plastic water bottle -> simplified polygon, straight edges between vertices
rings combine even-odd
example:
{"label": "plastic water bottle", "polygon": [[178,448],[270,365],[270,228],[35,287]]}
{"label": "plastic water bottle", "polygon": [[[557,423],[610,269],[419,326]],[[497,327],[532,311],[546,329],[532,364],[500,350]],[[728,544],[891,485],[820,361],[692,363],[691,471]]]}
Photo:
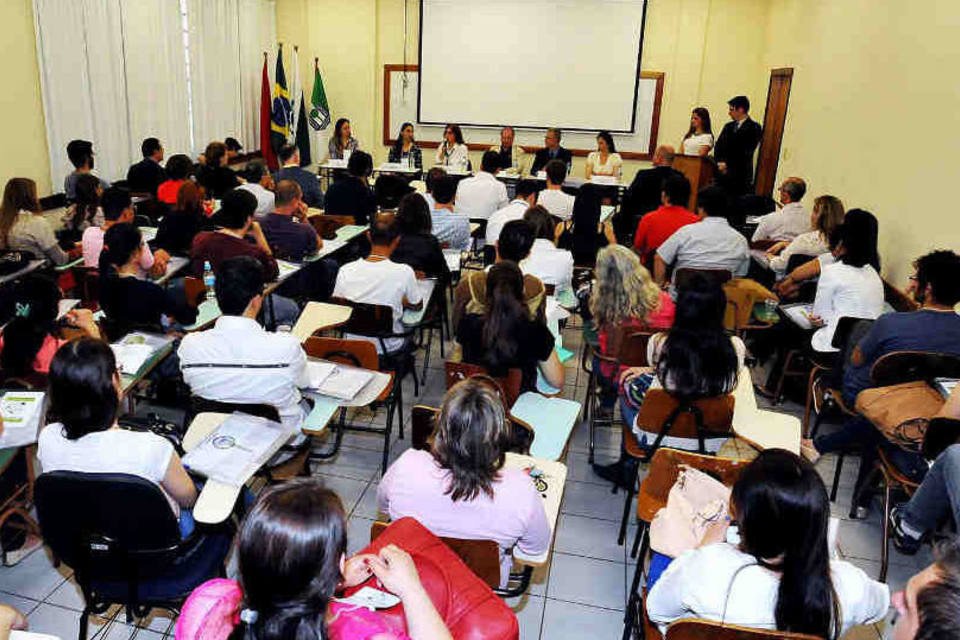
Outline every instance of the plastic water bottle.
{"label": "plastic water bottle", "polygon": [[206,299],[211,300],[215,298],[215,275],[209,261],[204,261],[203,270],[203,281],[206,292]]}

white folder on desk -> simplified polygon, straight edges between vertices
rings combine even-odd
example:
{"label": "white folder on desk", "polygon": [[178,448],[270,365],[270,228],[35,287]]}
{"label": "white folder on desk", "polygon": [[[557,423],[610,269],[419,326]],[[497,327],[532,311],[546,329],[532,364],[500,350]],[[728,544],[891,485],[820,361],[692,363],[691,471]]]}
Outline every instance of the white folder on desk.
{"label": "white folder on desk", "polygon": [[184,466],[209,478],[234,487],[241,487],[264,464],[276,453],[291,436],[291,430],[278,423],[261,418],[235,412],[183,457]]}
{"label": "white folder on desk", "polygon": [[0,449],[27,445],[36,442],[40,422],[43,411],[45,393],[41,392],[17,391],[9,391],[0,396],[0,416],[3,422],[3,429],[0,433]]}

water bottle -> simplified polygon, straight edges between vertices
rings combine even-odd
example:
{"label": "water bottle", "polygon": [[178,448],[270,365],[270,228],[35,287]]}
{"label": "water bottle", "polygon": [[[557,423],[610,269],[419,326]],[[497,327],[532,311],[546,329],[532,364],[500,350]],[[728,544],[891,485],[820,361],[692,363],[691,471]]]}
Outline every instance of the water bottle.
{"label": "water bottle", "polygon": [[215,275],[209,261],[204,261],[203,270],[203,281],[206,292],[206,299],[211,300],[215,298]]}

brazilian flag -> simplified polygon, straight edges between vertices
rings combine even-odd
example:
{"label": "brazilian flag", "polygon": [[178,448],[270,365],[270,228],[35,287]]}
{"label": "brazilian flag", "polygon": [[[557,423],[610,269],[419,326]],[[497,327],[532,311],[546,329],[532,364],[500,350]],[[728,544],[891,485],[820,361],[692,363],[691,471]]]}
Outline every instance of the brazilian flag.
{"label": "brazilian flag", "polygon": [[282,53],[282,45],[280,45],[277,56],[271,118],[271,145],[275,152],[286,143],[290,133],[292,115],[289,92],[284,71]]}

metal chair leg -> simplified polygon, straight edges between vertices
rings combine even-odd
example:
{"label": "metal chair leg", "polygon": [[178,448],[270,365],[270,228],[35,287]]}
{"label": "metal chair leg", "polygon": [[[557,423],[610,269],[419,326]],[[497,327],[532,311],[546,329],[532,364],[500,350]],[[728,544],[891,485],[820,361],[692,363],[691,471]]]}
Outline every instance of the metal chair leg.
{"label": "metal chair leg", "polygon": [[392,431],[393,418],[395,407],[395,403],[390,403],[387,408],[386,424],[384,434],[384,440],[382,456],[381,477],[386,473],[388,464],[390,445],[390,438]]}
{"label": "metal chair leg", "polygon": [[830,501],[835,503],[838,489],[845,453],[841,451],[838,455],[836,463],[834,476],[830,494]]}
{"label": "metal chair leg", "polygon": [[886,582],[889,559],[890,518],[891,489],[890,484],[884,476],[884,491],[883,512],[882,535],[881,558],[881,565],[879,577],[880,582]]}
{"label": "metal chair leg", "polygon": [[628,520],[634,495],[634,487],[636,480],[636,476],[639,472],[639,465],[637,470],[627,483],[626,495],[620,527],[618,535],[618,545],[623,545],[625,541],[627,525]]}
{"label": "metal chair leg", "polygon": [[[643,563],[649,543],[649,536],[644,532],[643,537],[643,544],[644,552],[640,556],[637,563],[632,581],[625,613],[625,626],[622,640],[630,640],[632,633],[636,627],[637,636],[642,639],[645,632],[643,625],[643,603],[640,594],[640,585],[644,572]],[[646,527],[641,524],[641,531],[646,531]]]}
{"label": "metal chair leg", "polygon": [[637,532],[635,536],[631,551],[631,558],[637,558],[642,536],[643,536],[648,527],[645,523],[641,523],[638,527]]}

